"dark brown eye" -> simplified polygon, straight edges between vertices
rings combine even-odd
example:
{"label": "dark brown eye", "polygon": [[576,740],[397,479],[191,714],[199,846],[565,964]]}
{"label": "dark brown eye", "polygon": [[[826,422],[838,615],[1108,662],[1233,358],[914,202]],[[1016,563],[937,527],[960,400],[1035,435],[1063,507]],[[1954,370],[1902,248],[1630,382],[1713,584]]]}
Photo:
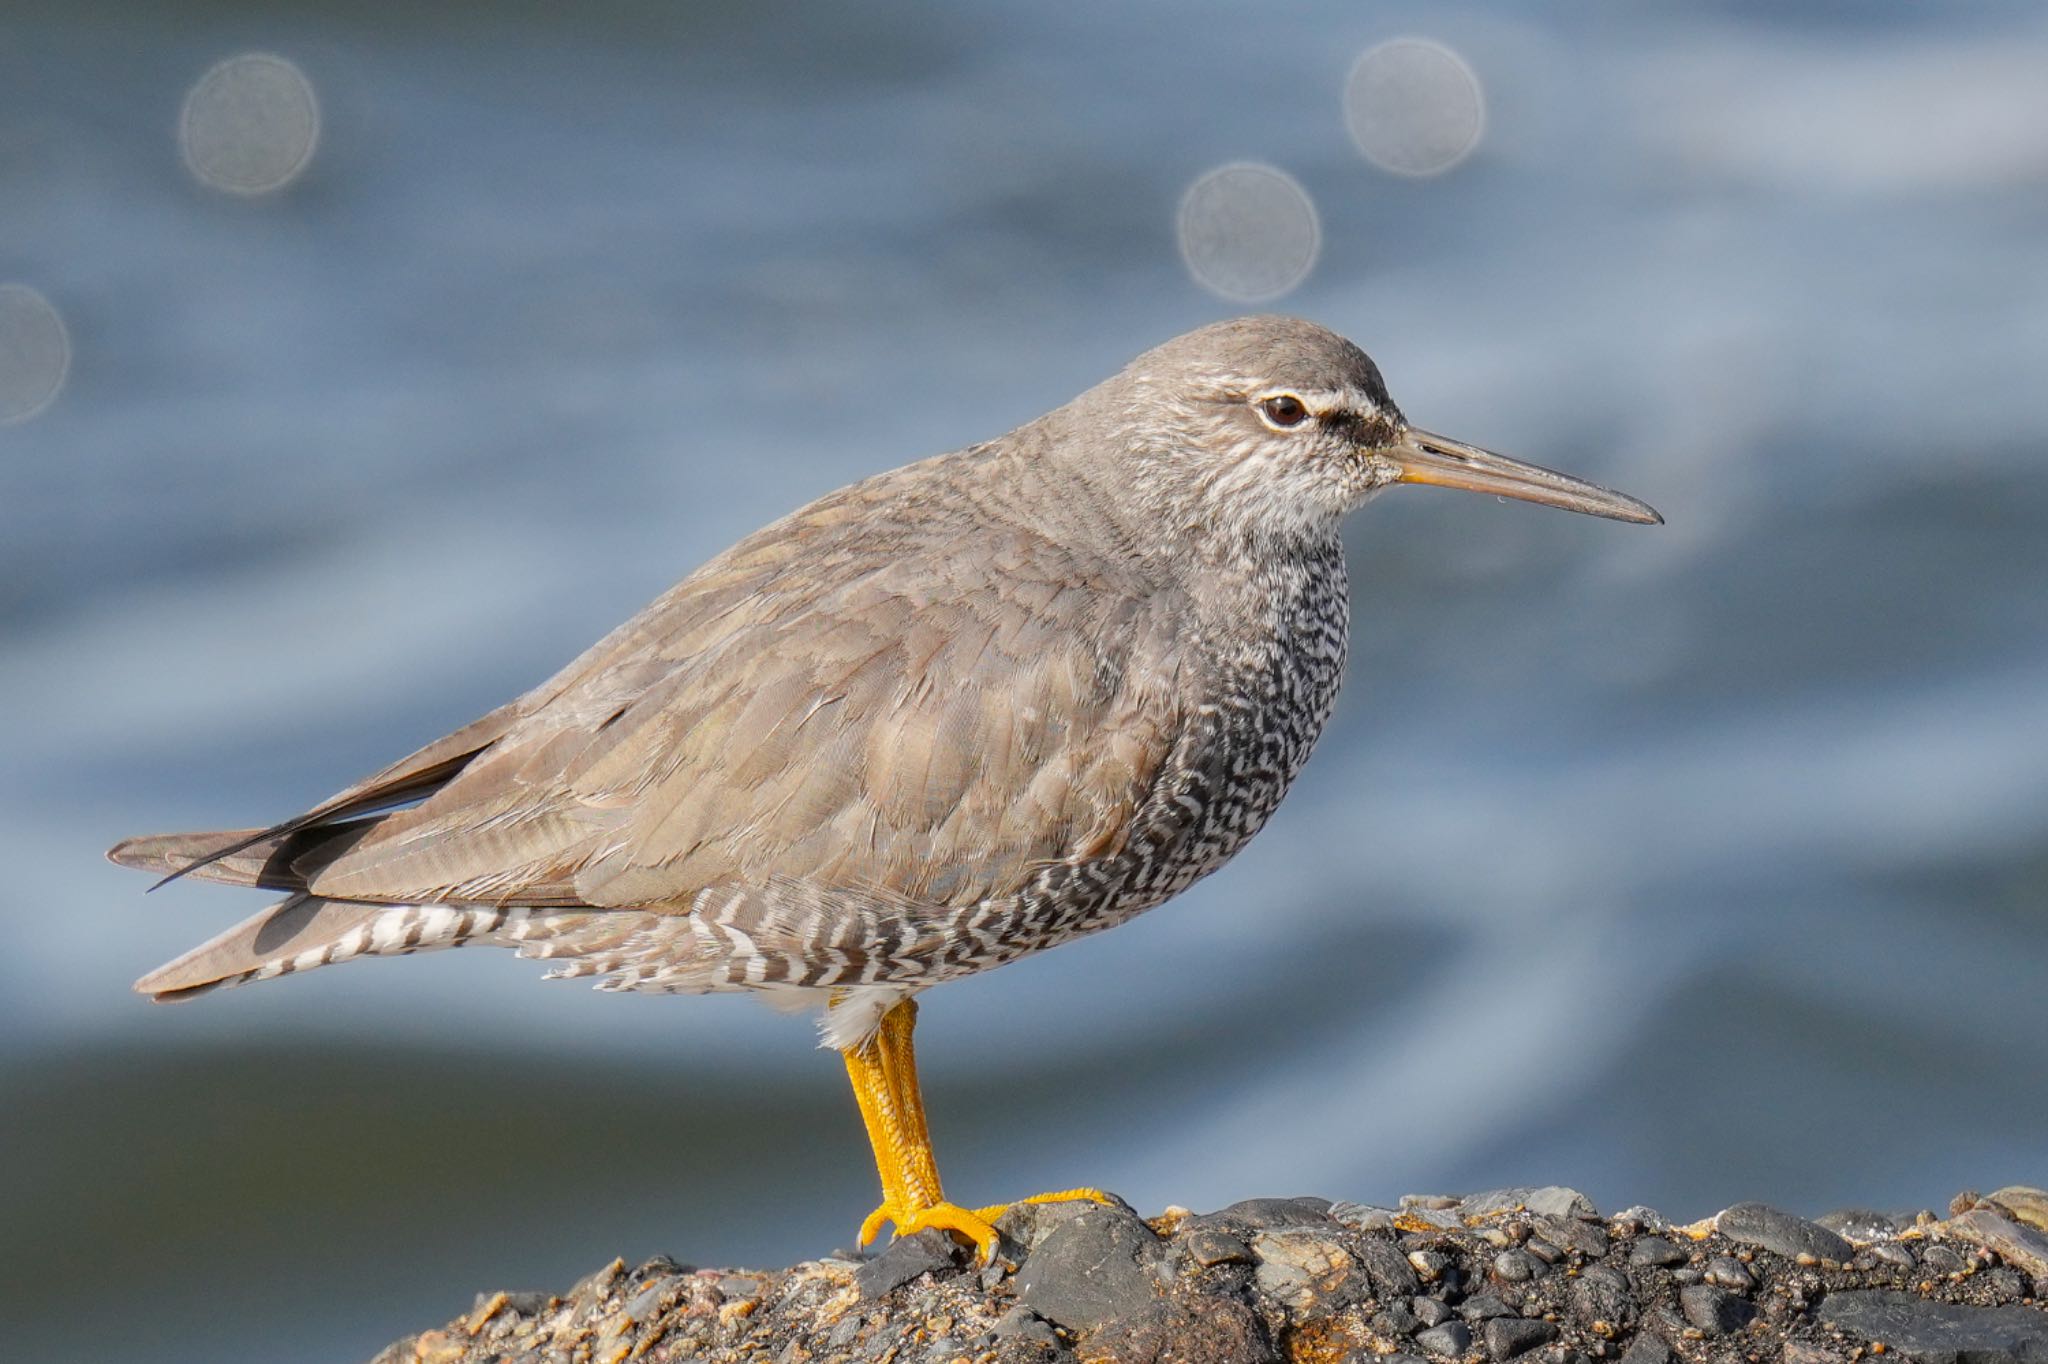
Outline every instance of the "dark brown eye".
{"label": "dark brown eye", "polygon": [[1291,428],[1299,425],[1308,417],[1308,411],[1300,399],[1290,394],[1280,394],[1260,400],[1257,406],[1265,420],[1274,427]]}

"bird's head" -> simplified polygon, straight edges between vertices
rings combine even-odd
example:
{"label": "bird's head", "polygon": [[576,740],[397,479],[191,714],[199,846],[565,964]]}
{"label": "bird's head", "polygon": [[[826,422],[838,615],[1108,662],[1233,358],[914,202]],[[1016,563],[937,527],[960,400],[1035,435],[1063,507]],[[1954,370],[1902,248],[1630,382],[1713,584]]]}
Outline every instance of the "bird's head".
{"label": "bird's head", "polygon": [[1177,529],[1237,527],[1259,538],[1326,537],[1341,517],[1390,485],[1412,483],[1467,489],[1635,523],[1661,523],[1659,514],[1640,501],[1579,479],[1411,427],[1389,396],[1375,363],[1357,345],[1318,325],[1286,316],[1255,316],[1218,323],[1184,334],[1138,357],[1123,372],[1077,402],[1074,416],[1100,428],[1093,448],[1114,450],[1112,457],[1156,511],[1181,521]]}

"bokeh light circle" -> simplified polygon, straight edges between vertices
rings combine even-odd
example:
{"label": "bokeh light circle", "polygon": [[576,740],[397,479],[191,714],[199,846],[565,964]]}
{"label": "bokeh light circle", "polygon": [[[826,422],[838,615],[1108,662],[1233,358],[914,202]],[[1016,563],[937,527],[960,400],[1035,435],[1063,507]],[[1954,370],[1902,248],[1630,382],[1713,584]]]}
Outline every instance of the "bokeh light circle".
{"label": "bokeh light circle", "polygon": [[1465,160],[1479,143],[1485,128],[1484,95],[1477,75],[1459,55],[1435,41],[1403,37],[1381,43],[1359,56],[1345,85],[1343,102],[1347,129],[1361,153],[1377,167],[1396,174],[1417,177],[1440,175]]}
{"label": "bokeh light circle", "polygon": [[179,123],[179,146],[188,169],[203,185],[228,193],[252,196],[275,192],[295,180],[311,160],[319,138],[320,109],[312,84],[295,64],[279,56],[249,52],[221,61],[201,76],[185,97]]}
{"label": "bokeh light circle", "polygon": [[1180,251],[1191,274],[1205,288],[1231,301],[1253,303],[1279,298],[1295,289],[1312,270],[1320,250],[1320,227],[1314,204],[1304,187],[1284,172],[1266,164],[1245,162],[1216,167],[1196,179],[1183,194],[1176,219]]}
{"label": "bokeh light circle", "polygon": [[69,336],[58,312],[41,293],[24,284],[0,284],[0,426],[25,421],[47,408],[55,400],[68,374],[71,356]]}

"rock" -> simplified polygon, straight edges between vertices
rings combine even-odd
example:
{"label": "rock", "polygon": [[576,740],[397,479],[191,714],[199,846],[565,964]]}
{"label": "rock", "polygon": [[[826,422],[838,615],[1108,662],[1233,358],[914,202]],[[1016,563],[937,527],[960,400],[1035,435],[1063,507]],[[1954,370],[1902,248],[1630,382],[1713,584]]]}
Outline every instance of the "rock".
{"label": "rock", "polygon": [[1612,1220],[1616,1227],[1631,1234],[1644,1232],[1659,1233],[1669,1229],[1670,1223],[1662,1214],[1655,1210],[1642,1205],[1633,1205],[1616,1215]]}
{"label": "rock", "polygon": [[1420,1290],[1421,1284],[1413,1264],[1392,1243],[1374,1236],[1364,1236],[1354,1247],[1354,1253],[1376,1293],[1385,1298],[1416,1295]]}
{"label": "rock", "polygon": [[1430,1207],[1418,1207],[1403,1210],[1396,1215],[1395,1225],[1405,1230],[1460,1231],[1465,1229],[1465,1223],[1456,1208],[1442,1209]]}
{"label": "rock", "polygon": [[1981,1245],[1997,1254],[2008,1263],[2038,1278],[2048,1279],[2048,1234],[2006,1218],[1986,1207],[1981,1206],[1938,1225],[1942,1232]]}
{"label": "rock", "polygon": [[1820,1322],[1844,1333],[1924,1360],[1926,1364],[1991,1364],[1995,1361],[2048,1361],[2048,1312],[2014,1305],[1975,1307],[1930,1301],[1908,1293],[1878,1290],[1831,1293],[1817,1312]]}
{"label": "rock", "polygon": [[1109,1319],[1133,1315],[1158,1295],[1150,1264],[1158,1256],[1159,1238],[1139,1219],[1125,1208],[1093,1205],[1061,1224],[1038,1245],[1020,1269],[1016,1280],[1019,1299],[1050,1322],[1083,1332]]}
{"label": "rock", "polygon": [[1456,1263],[1452,1256],[1436,1251],[1410,1251],[1406,1258],[1416,1277],[1424,1284],[1436,1283],[1447,1275],[1455,1273]]}
{"label": "rock", "polygon": [[1716,1230],[1734,1240],[1766,1249],[1789,1258],[1835,1263],[1848,1263],[1855,1249],[1842,1237],[1815,1223],[1761,1203],[1739,1203],[1722,1212],[1715,1220]]}
{"label": "rock", "polygon": [[1257,1316],[1245,1304],[1225,1298],[1204,1302],[1199,1312],[1175,1302],[1156,1299],[1131,1316],[1107,1323],[1087,1338],[1086,1357],[1092,1364],[1279,1364],[1280,1358]]}
{"label": "rock", "polygon": [[1634,1242],[1630,1255],[1630,1264],[1649,1267],[1672,1267],[1688,1263],[1691,1253],[1665,1237],[1652,1235],[1639,1238]]}
{"label": "rock", "polygon": [[[1008,1311],[991,1327],[991,1335],[998,1340],[1013,1339],[1052,1348],[1060,1348],[1059,1338],[1050,1323],[1026,1306],[1019,1304]],[[843,1348],[844,1342],[833,1341],[834,1345]]]}
{"label": "rock", "polygon": [[1486,1352],[1495,1361],[1507,1360],[1553,1340],[1559,1335],[1557,1327],[1548,1322],[1521,1318],[1505,1317],[1486,1321],[1482,1334]]}
{"label": "rock", "polygon": [[1755,1308],[1746,1301],[1711,1285],[1703,1283],[1686,1286],[1680,1292],[1681,1309],[1687,1321],[1696,1328],[1709,1335],[1728,1335],[1741,1329],[1754,1315]]}
{"label": "rock", "polygon": [[[1058,1228],[1091,1208],[1106,1206],[1083,1200],[1064,1200],[1044,1203],[1013,1203],[994,1224],[1002,1239],[1002,1253],[1020,1263]],[[1136,1216],[1128,1207],[1120,1203],[1115,1205]]]}
{"label": "rock", "polygon": [[1715,1256],[1710,1258],[1704,1272],[1705,1282],[1733,1292],[1748,1293],[1757,1287],[1757,1280],[1740,1261],[1728,1256]]}
{"label": "rock", "polygon": [[1332,1218],[1356,1230],[1365,1231],[1386,1231],[1394,1229],[1395,1210],[1369,1205],[1341,1201],[1332,1205],[1329,1211]]}
{"label": "rock", "polygon": [[2048,1231],[2048,1190],[2026,1186],[2008,1186],[1993,1192],[1982,1201],[2004,1211],[2014,1221],[2041,1231]]}
{"label": "rock", "polygon": [[927,1229],[911,1236],[895,1239],[879,1255],[858,1266],[854,1278],[863,1299],[878,1299],[924,1274],[950,1269],[965,1263],[964,1247],[949,1234],[935,1229]]}
{"label": "rock", "polygon": [[1354,1259],[1332,1240],[1308,1231],[1264,1233],[1255,1237],[1251,1247],[1259,1262],[1253,1278],[1260,1291],[1297,1313],[1323,1300],[1334,1308],[1362,1295],[1349,1290],[1355,1266]]}
{"label": "rock", "polygon": [[[1399,1229],[1361,1230],[1304,1199],[1251,1200],[1199,1219],[1176,1209],[1160,1219],[1163,1237],[1124,1206],[1032,1205],[1044,1211],[1000,1218],[1004,1252],[1023,1264],[1013,1276],[999,1264],[974,1270],[968,1250],[937,1234],[905,1239],[865,1262],[833,1256],[769,1272],[693,1271],[666,1259],[604,1266],[565,1295],[486,1293],[457,1321],[393,1344],[377,1364],[618,1364],[635,1359],[762,1364],[1134,1364],[1274,1364],[1282,1353],[1305,1364],[1377,1364],[1395,1350],[1407,1364],[1674,1364],[1840,1364],[1859,1357],[1867,1364],[2048,1364],[2048,1302],[2025,1266],[2038,1230],[2016,1217],[2027,1196],[2001,1191],[2009,1200],[1968,1196],[1945,1223],[1929,1215],[1839,1261],[1823,1263],[1828,1230],[1783,1214],[1730,1211],[1726,1233],[1702,1224],[1659,1235],[1648,1221],[1601,1224],[1517,1206],[1448,1229],[1406,1220],[1426,1213],[1458,1220],[1453,1209],[1410,1206]],[[1514,1200],[1486,1194],[1468,1201],[1481,1208]]]}
{"label": "rock", "polygon": [[1639,1333],[1621,1357],[1620,1364],[1669,1364],[1673,1356],[1668,1345],[1660,1338],[1647,1332]]}
{"label": "rock", "polygon": [[1537,1277],[1549,1266],[1542,1260],[1523,1249],[1508,1249],[1498,1253],[1493,1259],[1491,1268],[1495,1277],[1506,1283],[1525,1283]]}
{"label": "rock", "polygon": [[1457,1314],[1469,1322],[1478,1322],[1517,1314],[1500,1298],[1493,1294],[1485,1293],[1472,1295],[1457,1307]]}
{"label": "rock", "polygon": [[1962,1273],[1968,1262],[1964,1254],[1952,1245],[1936,1242],[1923,1245],[1920,1251],[1920,1263],[1926,1269],[1937,1274],[1953,1275]]}
{"label": "rock", "polygon": [[1450,1358],[1462,1356],[1471,1346],[1473,1337],[1470,1328],[1462,1321],[1448,1321],[1419,1332],[1414,1338],[1416,1345],[1430,1354]]}
{"label": "rock", "polygon": [[1398,1301],[1390,1304],[1371,1318],[1369,1324],[1376,1333],[1391,1338],[1400,1338],[1412,1335],[1424,1325],[1407,1304]]}
{"label": "rock", "polygon": [[1586,1268],[1572,1288],[1572,1306],[1575,1316],[1599,1337],[1633,1325],[1640,1313],[1629,1277],[1617,1267],[1603,1264]]}
{"label": "rock", "polygon": [[1885,1214],[1865,1209],[1848,1209],[1825,1214],[1815,1220],[1815,1224],[1835,1232],[1853,1243],[1866,1244],[1894,1236],[1899,1229],[1896,1223]]}
{"label": "rock", "polygon": [[1254,1257],[1245,1241],[1234,1234],[1212,1227],[1199,1227],[1186,1235],[1185,1242],[1189,1254],[1196,1264],[1206,1267],[1213,1267],[1218,1265],[1254,1262]]}
{"label": "rock", "polygon": [[1600,1216],[1591,1201],[1578,1191],[1560,1186],[1503,1189],[1470,1196],[1459,1202],[1460,1209],[1467,1218],[1478,1218],[1516,1212],[1526,1212],[1535,1215],[1593,1220]]}
{"label": "rock", "polygon": [[1609,1251],[1610,1239],[1604,1228],[1598,1224],[1573,1217],[1560,1217],[1549,1215],[1538,1215],[1531,1219],[1535,1230],[1552,1243],[1569,1252],[1591,1259],[1602,1257]]}
{"label": "rock", "polygon": [[1331,1220],[1331,1202],[1325,1199],[1301,1197],[1297,1198],[1265,1198],[1244,1200],[1211,1213],[1198,1215],[1187,1219],[1183,1229],[1212,1227],[1241,1232],[1264,1231],[1303,1227],[1327,1227]]}

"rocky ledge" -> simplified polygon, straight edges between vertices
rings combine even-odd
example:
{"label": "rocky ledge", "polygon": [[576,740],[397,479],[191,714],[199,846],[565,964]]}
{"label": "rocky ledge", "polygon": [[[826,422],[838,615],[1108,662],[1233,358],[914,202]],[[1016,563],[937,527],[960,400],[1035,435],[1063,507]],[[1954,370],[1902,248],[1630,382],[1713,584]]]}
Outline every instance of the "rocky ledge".
{"label": "rocky ledge", "polygon": [[630,1271],[617,1260],[559,1296],[543,1292],[485,1294],[463,1318],[391,1345],[374,1364],[482,1364],[486,1361],[616,1364],[626,1360],[992,1364],[1256,1364],[1275,1360],[1410,1364],[1518,1360],[1541,1364],[1773,1361],[1804,1364],[1882,1357],[1939,1364],[2048,1364],[2048,1192],[2022,1186],[1957,1197],[1946,1216],[1845,1211],[1811,1221],[1755,1202],[1682,1227],[1641,1206],[1606,1217],[1576,1191],[1551,1186],[1456,1197],[1410,1197],[1391,1208],[1306,1198],[1256,1199],[1203,1215],[1176,1208],[1147,1221],[1122,1205],[1019,1205],[1002,1219],[1003,1255],[984,1269],[941,1233],[919,1233],[866,1259],[830,1258],[767,1272],[692,1269],[661,1257]]}

